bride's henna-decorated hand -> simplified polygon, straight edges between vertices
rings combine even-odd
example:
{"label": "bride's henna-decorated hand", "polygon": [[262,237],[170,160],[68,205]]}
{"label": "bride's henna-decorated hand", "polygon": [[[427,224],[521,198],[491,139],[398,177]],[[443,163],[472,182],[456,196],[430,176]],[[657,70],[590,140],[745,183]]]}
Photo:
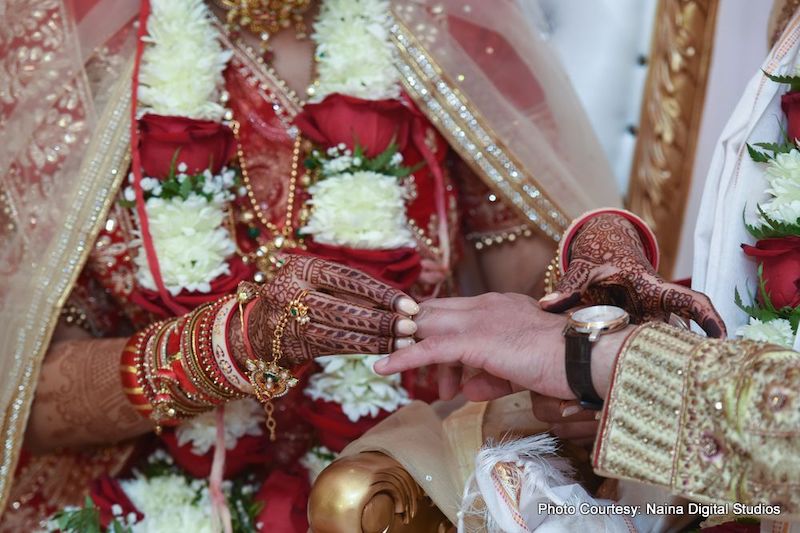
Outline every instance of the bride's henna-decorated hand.
{"label": "bride's henna-decorated hand", "polygon": [[309,322],[303,325],[295,320],[289,320],[282,339],[283,363],[298,364],[323,355],[357,353],[381,354],[411,343],[410,337],[416,330],[416,324],[407,318],[419,311],[416,303],[402,292],[355,269],[317,258],[293,255],[278,272],[274,279],[260,287],[260,298],[248,318],[248,339],[256,354],[265,357],[270,355],[275,326],[287,310],[287,303],[305,294],[301,301],[308,307]]}
{"label": "bride's henna-decorated hand", "polygon": [[679,285],[667,282],[659,276],[647,258],[640,236],[633,224],[618,214],[605,213],[589,219],[577,233],[570,247],[567,270],[556,286],[554,292],[540,300],[543,309],[553,312],[561,312],[585,300],[595,304],[612,304],[626,309],[636,324],[652,320],[667,321],[671,312],[686,320],[695,320],[711,337],[723,337],[726,332],[724,323],[707,296]]}

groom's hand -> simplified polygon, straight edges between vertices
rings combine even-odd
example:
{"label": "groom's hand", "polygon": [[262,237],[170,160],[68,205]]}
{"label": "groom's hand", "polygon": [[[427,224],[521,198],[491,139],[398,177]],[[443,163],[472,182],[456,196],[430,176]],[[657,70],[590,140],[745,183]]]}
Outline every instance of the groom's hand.
{"label": "groom's hand", "polygon": [[[375,364],[375,371],[384,375],[434,364],[444,365],[444,384],[440,382],[441,397],[451,397],[460,389],[467,398],[474,401],[489,400],[523,388],[550,396],[569,399],[575,398],[566,381],[563,330],[566,324],[566,317],[543,311],[536,300],[525,295],[489,293],[477,297],[432,299],[420,304],[420,312],[413,317],[417,327],[417,343],[398,350]],[[596,389],[602,396],[608,388],[614,358],[626,335],[625,329],[619,333],[603,335],[593,349],[593,380]]]}

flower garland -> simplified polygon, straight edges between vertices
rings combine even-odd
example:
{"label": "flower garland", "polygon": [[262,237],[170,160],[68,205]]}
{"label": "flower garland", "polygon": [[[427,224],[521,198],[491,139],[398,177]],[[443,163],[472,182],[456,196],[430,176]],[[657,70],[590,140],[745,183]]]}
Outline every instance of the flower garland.
{"label": "flower garland", "polygon": [[316,182],[307,189],[312,198],[307,202],[312,208],[308,223],[300,229],[300,234],[313,235],[316,242],[337,246],[346,246],[362,249],[392,249],[404,247],[416,248],[416,241],[408,226],[406,203],[410,196],[408,188],[399,178],[410,175],[412,169],[401,166],[403,158],[391,144],[385,152],[372,159],[367,157],[358,145],[354,152],[341,145],[322,152],[314,150],[306,163],[307,168],[317,176]]}
{"label": "flower garland", "polygon": [[[225,447],[229,450],[235,449],[239,439],[247,435],[254,436],[263,435],[265,416],[263,406],[251,397],[241,400],[230,402],[225,406],[224,431]],[[181,423],[176,429],[177,442],[179,446],[191,444],[192,453],[201,456],[209,452],[216,443],[216,413],[212,411],[204,413]]]}
{"label": "flower garland", "polygon": [[392,412],[410,402],[407,391],[400,385],[400,375],[384,376],[377,375],[372,368],[375,362],[382,357],[378,355],[322,356],[315,360],[322,366],[322,371],[311,376],[309,384],[304,391],[306,395],[315,400],[331,401],[340,404],[344,413],[352,423],[363,417],[377,417],[381,410]]}
{"label": "flower garland", "polygon": [[[412,197],[410,176],[417,169],[403,166],[403,158],[393,138],[388,144],[360,146],[365,139],[343,138],[344,142],[313,150],[305,162],[311,178],[308,221],[299,231],[319,244],[363,250],[380,250],[415,249],[418,243],[408,225],[407,204]],[[401,95],[399,74],[394,61],[394,47],[390,41],[391,14],[389,0],[326,0],[315,23],[312,38],[315,42],[318,78],[311,90],[313,105],[327,106],[334,99],[354,98],[362,101],[397,100]],[[381,377],[371,369],[378,356],[370,355],[319,357],[320,371],[311,376],[304,393],[312,399],[338,404],[349,421],[355,423],[364,418],[376,419],[382,411],[392,412],[411,401],[398,376]],[[313,479],[334,457],[328,448],[309,452],[302,460]],[[401,125],[390,120],[381,127],[394,128]]]}
{"label": "flower garland", "polygon": [[[107,479],[101,488],[93,488],[83,507],[72,507],[59,512],[46,522],[44,530],[48,532],[81,533],[89,531],[120,533],[171,533],[179,531],[191,531],[199,533],[211,533],[216,530],[212,518],[211,503],[208,481],[191,478],[182,473],[168,454],[159,449],[149,456],[143,470],[134,471],[132,478],[118,480]],[[251,476],[236,480],[223,482],[222,489],[233,513],[232,529],[236,533],[244,533],[260,529],[257,519],[261,506],[257,500],[258,484]]]}
{"label": "flower garland", "polygon": [[151,0],[151,12],[147,24],[148,36],[144,39],[148,44],[143,54],[140,70],[138,95],[140,116],[149,113],[221,121],[226,110],[219,102],[222,96],[224,82],[222,74],[233,52],[223,50],[213,25],[210,14],[203,0]]}
{"label": "flower garland", "polygon": [[[219,276],[230,273],[228,259],[235,253],[236,247],[228,229],[223,224],[227,216],[227,204],[236,197],[231,191],[238,186],[236,172],[225,167],[219,175],[212,175],[209,169],[194,175],[186,174],[186,165],[182,163],[178,165],[179,174],[172,175],[163,181],[148,177],[142,179],[141,186],[145,193],[145,206],[150,226],[150,234],[158,257],[162,280],[168,291],[174,296],[184,290],[205,293],[211,292],[211,282]],[[134,257],[137,283],[148,289],[157,290],[145,253],[141,252]],[[132,203],[135,197],[133,189],[129,186],[124,191],[123,195],[126,202]],[[137,229],[138,238],[129,243],[133,249],[143,245]]]}
{"label": "flower garland", "polygon": [[765,73],[772,81],[790,85],[791,90],[782,96],[782,108],[788,118],[783,140],[776,142],[761,142],[746,146],[753,162],[766,164],[765,175],[768,186],[766,190],[767,200],[758,204],[755,213],[747,213],[745,224],[748,231],[757,241],[754,245],[742,244],[743,253],[758,260],[756,294],[751,296],[752,303],[745,304],[737,289],[734,302],[750,316],[749,323],[737,329],[737,334],[743,338],[790,347],[794,345],[800,321],[800,291],[797,286],[800,279],[800,163],[800,151],[797,144],[800,136],[800,115],[796,112],[800,93],[800,75],[778,76]]}
{"label": "flower garland", "polygon": [[399,74],[393,62],[394,49],[389,39],[392,20],[389,0],[327,0],[323,3],[311,37],[315,41],[318,81],[313,85],[314,101],[320,101],[330,94],[339,93],[370,100],[391,99],[400,97]]}

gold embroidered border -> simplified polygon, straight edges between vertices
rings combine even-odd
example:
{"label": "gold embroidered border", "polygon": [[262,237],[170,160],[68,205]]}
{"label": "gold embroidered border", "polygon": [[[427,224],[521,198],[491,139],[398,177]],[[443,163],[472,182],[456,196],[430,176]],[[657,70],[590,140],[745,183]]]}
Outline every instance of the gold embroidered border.
{"label": "gold embroidered border", "polygon": [[639,131],[631,173],[626,206],[645,220],[657,236],[661,252],[660,271],[665,277],[670,277],[679,249],[680,239],[695,159],[695,150],[703,112],[707,80],[713,47],[718,0],[659,0],[655,19],[648,74],[643,95]]}
{"label": "gold embroidered border", "polygon": [[557,242],[570,222],[563,210],[551,200],[543,189],[490,127],[464,94],[449,80],[435,61],[401,22],[397,20],[391,29],[392,41],[396,45],[399,69],[403,86],[408,93],[451,145],[492,190],[547,236]]}
{"label": "gold embroidered border", "polygon": [[31,272],[31,294],[28,309],[19,309],[20,315],[30,317],[14,339],[6,339],[8,350],[16,360],[24,360],[18,382],[14,385],[11,402],[6,409],[0,429],[4,445],[0,453],[0,512],[4,509],[9,495],[41,364],[64,304],[90,252],[125,175],[130,156],[129,149],[130,83],[132,68],[132,62],[124,71],[111,91],[108,107],[100,118],[80,168],[80,183],[72,198],[65,198],[71,207],[50,247]]}

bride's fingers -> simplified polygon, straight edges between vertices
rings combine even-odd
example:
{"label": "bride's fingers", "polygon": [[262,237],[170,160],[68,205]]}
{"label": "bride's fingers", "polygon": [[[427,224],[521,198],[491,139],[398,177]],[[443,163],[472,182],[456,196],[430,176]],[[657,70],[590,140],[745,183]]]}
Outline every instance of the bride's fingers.
{"label": "bride's fingers", "polygon": [[322,324],[311,323],[304,327],[301,334],[304,341],[315,347],[315,351],[320,355],[353,354],[383,354],[392,351],[395,339],[392,337],[375,335],[336,328]]}
{"label": "bride's fingers", "polygon": [[305,299],[311,321],[337,328],[382,336],[391,336],[395,334],[406,336],[414,335],[417,328],[413,321],[398,314],[379,309],[366,307],[323,293],[311,290]]}
{"label": "bride's fingers", "polygon": [[316,258],[303,265],[302,276],[312,284],[316,289],[320,289],[336,294],[351,296],[372,303],[386,310],[396,310],[411,315],[419,309],[409,297],[402,292],[362,272],[346,266]]}

